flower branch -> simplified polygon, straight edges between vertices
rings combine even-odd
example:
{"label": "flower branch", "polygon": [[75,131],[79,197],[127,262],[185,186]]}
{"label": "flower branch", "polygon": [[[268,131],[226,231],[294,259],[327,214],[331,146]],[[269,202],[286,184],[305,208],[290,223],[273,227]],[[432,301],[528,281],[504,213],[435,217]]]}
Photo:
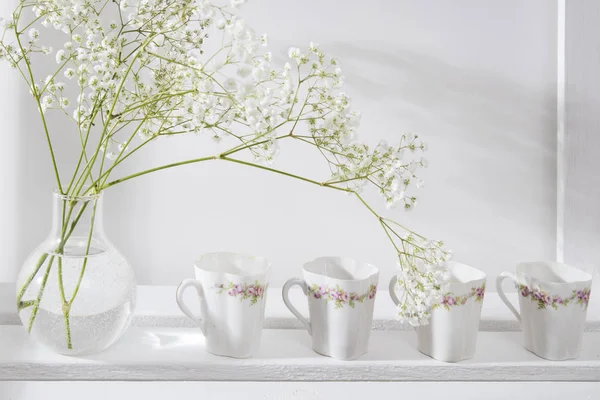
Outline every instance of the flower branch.
{"label": "flower branch", "polygon": [[[360,195],[365,188],[375,189],[389,208],[399,204],[408,212],[416,206],[417,198],[410,191],[423,185],[416,172],[428,163],[420,155],[427,148],[417,135],[405,134],[395,146],[382,142],[373,148],[355,140],[361,116],[352,109],[349,97],[340,91],[344,80],[338,62],[312,43],[305,51],[293,47],[288,51],[289,61],[282,66],[273,65],[271,52],[261,51],[268,43],[266,35],[259,36],[229,8],[206,1],[176,0],[28,0],[21,3],[10,20],[5,22],[0,47],[0,58],[18,69],[29,88],[40,114],[59,192],[73,197],[94,194],[121,183],[155,172],[185,165],[219,160],[263,170],[323,187],[352,194],[374,215],[398,255],[404,299],[399,308],[400,315],[414,324],[424,323],[446,277],[442,263],[450,256],[440,242],[431,241],[382,216]],[[169,136],[177,137],[185,134],[207,134],[220,144],[229,140],[236,142],[213,155],[163,165],[114,179],[119,166],[150,143]],[[76,124],[81,148],[66,187],[62,185],[46,114],[53,110],[62,111],[69,121]],[[289,138],[314,147],[331,173],[327,179],[316,180],[272,167],[279,154],[279,142]],[[19,309],[34,307],[30,323],[31,329],[55,255],[44,254],[40,259],[16,297]],[[57,264],[67,340],[70,346],[69,312],[86,269],[84,264],[73,295],[68,299],[61,281],[63,267],[60,260]],[[72,207],[65,205],[61,240],[54,253],[60,256],[78,218],[72,216]],[[57,68],[43,79],[38,78],[31,61],[32,54],[48,57]],[[65,34],[66,42],[54,51],[37,29],[54,30]],[[27,290],[32,280],[43,271],[43,284],[34,299],[29,299]],[[220,31],[220,47],[206,56],[204,42]],[[104,15],[118,15],[117,21],[105,21]],[[231,6],[236,9],[244,0],[231,0]],[[254,158],[247,161],[243,153]]]}

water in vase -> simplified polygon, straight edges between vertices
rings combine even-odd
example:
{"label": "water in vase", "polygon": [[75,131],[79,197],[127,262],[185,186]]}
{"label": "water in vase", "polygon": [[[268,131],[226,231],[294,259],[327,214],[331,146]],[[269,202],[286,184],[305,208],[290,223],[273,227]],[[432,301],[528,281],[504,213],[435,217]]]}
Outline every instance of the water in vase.
{"label": "water in vase", "polygon": [[[136,292],[135,276],[132,269],[118,251],[112,248],[107,250],[90,249],[91,255],[86,257],[74,256],[73,252],[65,251],[70,256],[49,255],[47,262],[54,256],[42,294],[38,310],[33,306],[26,307],[19,313],[24,326],[30,329],[31,336],[38,342],[58,353],[72,355],[97,353],[112,345],[128,327],[135,308]],[[39,294],[43,284],[47,268],[45,264],[36,275],[25,294],[24,299],[35,299]],[[67,317],[63,311],[63,296],[67,302],[72,301]],[[30,257],[32,266],[44,252],[35,252]],[[58,264],[62,269],[62,293],[59,284]],[[82,268],[85,263],[85,270],[82,276]],[[20,277],[19,281],[25,280]]]}

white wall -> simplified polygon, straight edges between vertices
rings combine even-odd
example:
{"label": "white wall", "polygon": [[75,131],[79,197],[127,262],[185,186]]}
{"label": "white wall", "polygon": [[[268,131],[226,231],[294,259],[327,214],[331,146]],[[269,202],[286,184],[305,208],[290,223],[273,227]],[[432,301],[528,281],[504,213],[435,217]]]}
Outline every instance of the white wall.
{"label": "white wall", "polygon": [[600,18],[600,3],[593,0],[583,0],[575,2],[566,2],[565,63],[565,107],[564,114],[565,128],[564,177],[565,181],[564,202],[564,257],[566,262],[582,267],[591,272],[599,273],[600,257],[600,208],[598,202],[600,198],[600,159],[598,153],[600,149],[600,116],[598,112],[600,105],[600,34],[599,22]]}
{"label": "white wall", "polygon": [[[455,258],[486,270],[491,277],[523,260],[554,259],[556,244],[556,3],[547,0],[441,1],[253,0],[242,11],[256,31],[269,33],[274,58],[282,62],[289,46],[303,46],[312,40],[341,59],[349,92],[363,115],[362,138],[369,142],[398,140],[401,133],[409,131],[421,134],[430,143],[429,168],[424,175],[427,185],[420,193],[420,205],[411,215],[397,209],[386,214],[431,237],[444,239],[455,252]],[[191,274],[191,263],[199,253],[226,250],[265,255],[274,262],[273,285],[280,285],[288,278],[299,273],[302,262],[320,255],[345,255],[373,262],[382,268],[382,284],[395,272],[394,252],[377,223],[356,200],[336,192],[240,166],[212,163],[184,167],[140,178],[115,187],[106,194],[106,226],[109,235],[135,267],[141,284],[174,284]],[[1,97],[0,118],[5,121],[0,150],[0,259],[6,263],[0,268],[0,280],[13,280],[20,263],[49,230],[52,177],[36,115],[21,86],[17,89],[15,72],[2,65],[0,72]],[[135,172],[138,168],[215,152],[206,138],[188,137],[160,142],[130,163],[121,173]],[[308,175],[323,177],[315,157],[294,146],[284,146],[277,167],[303,170]],[[384,212],[383,203],[376,201],[377,208]]]}

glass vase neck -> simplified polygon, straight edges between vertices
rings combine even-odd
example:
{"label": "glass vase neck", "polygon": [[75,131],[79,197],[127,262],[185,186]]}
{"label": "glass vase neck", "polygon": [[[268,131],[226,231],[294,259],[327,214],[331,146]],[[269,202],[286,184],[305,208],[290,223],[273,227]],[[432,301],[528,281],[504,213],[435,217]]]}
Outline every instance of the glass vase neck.
{"label": "glass vase neck", "polygon": [[64,195],[56,191],[53,194],[53,219],[52,228],[49,239],[56,244],[56,254],[83,256],[98,254],[106,250],[109,246],[103,230],[103,197],[102,193],[86,196],[76,196]]}

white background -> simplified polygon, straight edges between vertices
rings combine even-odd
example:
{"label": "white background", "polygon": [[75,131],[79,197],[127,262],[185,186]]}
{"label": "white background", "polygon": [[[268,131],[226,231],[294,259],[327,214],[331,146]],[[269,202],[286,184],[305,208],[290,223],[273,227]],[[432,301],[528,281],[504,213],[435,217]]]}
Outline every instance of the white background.
{"label": "white background", "polygon": [[[306,46],[312,39],[341,60],[349,93],[363,116],[361,139],[374,144],[382,138],[394,143],[404,131],[419,133],[429,144],[429,168],[423,174],[427,186],[419,192],[420,204],[411,215],[396,209],[385,214],[433,238],[445,240],[454,251],[455,259],[485,270],[491,278],[504,270],[511,270],[518,261],[556,258],[556,47],[557,4],[547,0],[459,1],[253,0],[241,12],[259,33],[268,32],[275,61],[283,62],[289,46]],[[298,275],[303,262],[321,255],[344,255],[375,263],[382,269],[382,284],[395,272],[395,254],[375,219],[355,199],[336,192],[241,166],[211,162],[149,175],[115,187],[106,193],[105,223],[108,235],[135,267],[140,284],[175,284],[192,274],[192,262],[200,253],[225,250],[264,255],[273,261],[273,285],[278,286],[291,276]],[[3,122],[0,150],[0,280],[12,281],[27,253],[43,239],[50,227],[51,190],[54,186],[50,162],[36,112],[15,72],[3,64],[0,68],[0,118]],[[145,167],[215,153],[210,139],[189,137],[162,141],[132,160],[121,173],[125,175]],[[295,146],[284,146],[276,167],[296,171],[318,179],[326,176],[317,156]],[[65,152],[75,143],[60,125],[53,133]],[[378,210],[385,212],[382,201],[371,195]],[[13,6],[2,1],[0,9],[5,14]]]}

